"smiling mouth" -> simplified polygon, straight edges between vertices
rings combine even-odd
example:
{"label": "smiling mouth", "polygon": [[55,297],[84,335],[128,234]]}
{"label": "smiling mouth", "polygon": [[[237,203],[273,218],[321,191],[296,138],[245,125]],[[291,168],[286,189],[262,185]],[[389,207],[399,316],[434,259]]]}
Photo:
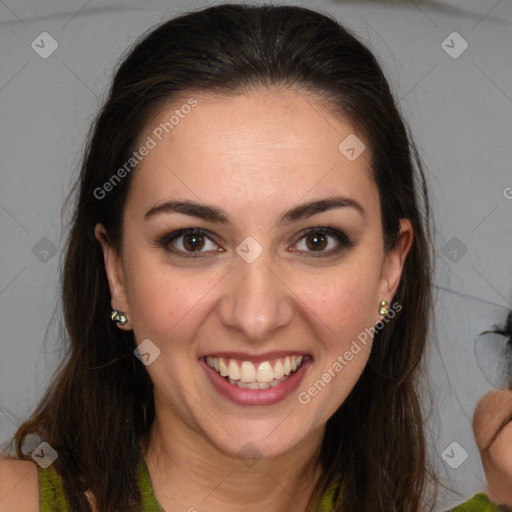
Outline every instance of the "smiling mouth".
{"label": "smiling mouth", "polygon": [[254,364],[250,361],[242,361],[231,358],[206,356],[205,359],[207,364],[231,384],[246,389],[266,389],[277,386],[286,380],[300,369],[309,356],[297,355],[292,355]]}

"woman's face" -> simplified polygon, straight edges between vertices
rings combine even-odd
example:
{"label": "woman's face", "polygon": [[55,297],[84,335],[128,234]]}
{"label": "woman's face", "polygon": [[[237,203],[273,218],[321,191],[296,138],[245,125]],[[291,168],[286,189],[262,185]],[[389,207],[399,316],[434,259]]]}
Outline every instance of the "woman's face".
{"label": "woman's face", "polygon": [[[112,305],[126,314],[138,344],[142,343],[154,389],[157,419],[200,436],[223,453],[235,455],[249,446],[262,456],[277,455],[322,432],[326,422],[347,397],[366,365],[372,343],[371,328],[380,320],[379,301],[393,298],[412,238],[411,224],[403,219],[400,248],[389,256],[384,255],[378,190],[370,176],[368,148],[361,152],[352,126],[328,115],[314,97],[293,91],[260,90],[235,96],[193,95],[195,102],[184,100],[165,108],[148,126],[138,141],[151,147],[135,169],[123,219],[123,243],[120,255],[114,252],[102,236],[101,224],[95,232],[103,247],[112,295]],[[317,202],[337,198],[346,201],[330,208]],[[202,230],[200,234],[175,233],[192,227]],[[307,228],[318,228],[316,233],[304,234]]]}

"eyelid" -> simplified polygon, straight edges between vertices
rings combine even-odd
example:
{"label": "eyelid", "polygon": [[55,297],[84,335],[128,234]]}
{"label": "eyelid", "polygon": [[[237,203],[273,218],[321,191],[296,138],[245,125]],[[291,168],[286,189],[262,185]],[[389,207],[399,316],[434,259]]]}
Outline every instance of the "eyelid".
{"label": "eyelid", "polygon": [[174,240],[187,235],[196,234],[203,236],[209,240],[217,245],[219,245],[208,231],[201,228],[193,227],[189,227],[175,230],[167,233],[163,236],[158,238],[158,244],[164,247],[168,252],[182,256],[187,257],[198,257],[195,254],[199,255],[207,251],[188,252],[182,251],[173,247],[171,250],[169,247]]}
{"label": "eyelid", "polygon": [[[354,243],[346,233],[338,228],[328,225],[323,226],[313,227],[307,228],[301,231],[293,245],[295,245],[304,238],[313,233],[318,233],[332,237],[336,239],[338,243],[336,247],[327,251],[305,251],[305,257],[327,257],[335,255],[346,249],[354,246]],[[294,250],[294,252],[300,252],[295,250]]]}
{"label": "eyelid", "polygon": [[[294,248],[293,252],[304,253],[309,257],[326,257],[337,254],[344,249],[354,246],[354,242],[351,239],[344,231],[329,225],[323,225],[325,226],[311,227],[304,229],[298,234],[293,243],[294,246],[309,234],[318,233],[332,237],[336,239],[338,243],[336,248],[325,251],[298,251]],[[190,227],[175,230],[167,233],[163,236],[159,237],[157,241],[159,245],[163,246],[166,251],[179,256],[196,258],[194,257],[200,257],[201,254],[211,252],[207,251],[186,252],[175,248],[169,248],[171,242],[178,238],[192,234],[198,234],[203,236],[217,245],[219,245],[216,241],[214,236],[208,231],[204,229],[196,227]]]}

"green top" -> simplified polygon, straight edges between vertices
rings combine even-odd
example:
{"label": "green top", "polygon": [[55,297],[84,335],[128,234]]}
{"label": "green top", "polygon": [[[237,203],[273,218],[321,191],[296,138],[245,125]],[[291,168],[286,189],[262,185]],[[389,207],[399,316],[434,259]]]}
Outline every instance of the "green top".
{"label": "green top", "polygon": [[497,505],[489,501],[486,495],[482,493],[476,495],[472,498],[466,502],[452,509],[447,512],[497,512],[501,509]]}
{"label": "green top", "polygon": [[[38,464],[38,470],[40,505],[40,512],[70,512],[70,507],[63,490],[62,478],[51,465],[45,469],[41,468]],[[141,458],[137,470],[138,486],[142,500],[142,508],[143,512],[165,512],[156,499],[147,467],[143,458]],[[450,510],[449,512],[499,512],[498,506],[490,502],[485,494],[481,493],[476,495],[468,501]],[[332,501],[336,487],[336,481],[329,488],[320,501],[318,508],[315,512],[331,512],[333,505]]]}
{"label": "green top", "polygon": [[[40,512],[70,512],[71,508],[64,492],[62,478],[51,465],[45,469],[38,465],[39,497]],[[141,496],[143,512],[165,512],[158,502],[155,496],[145,461],[141,457],[137,470],[137,484]]]}

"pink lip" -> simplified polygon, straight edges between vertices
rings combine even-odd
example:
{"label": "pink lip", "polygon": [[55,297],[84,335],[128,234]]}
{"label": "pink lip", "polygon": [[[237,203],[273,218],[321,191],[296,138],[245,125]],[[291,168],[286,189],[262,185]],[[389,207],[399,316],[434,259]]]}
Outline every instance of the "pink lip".
{"label": "pink lip", "polygon": [[301,351],[293,352],[280,350],[282,351],[274,351],[261,354],[252,354],[244,352],[238,352],[228,351],[209,353],[202,356],[201,359],[208,357],[206,356],[215,357],[220,357],[238,360],[239,361],[249,361],[255,364],[265,361],[271,361],[278,358],[282,358],[288,356],[305,356],[305,358],[310,359],[311,357],[308,353]]}
{"label": "pink lip", "polygon": [[[206,358],[202,357],[199,361],[209,378],[213,386],[221,395],[238,405],[261,406],[272,405],[283,400],[296,390],[300,384],[307,370],[312,363],[312,358],[305,358],[301,368],[279,385],[265,389],[261,389],[255,390],[239,388],[238,386],[231,384],[206,363]],[[240,353],[238,353],[236,358],[240,357]]]}

